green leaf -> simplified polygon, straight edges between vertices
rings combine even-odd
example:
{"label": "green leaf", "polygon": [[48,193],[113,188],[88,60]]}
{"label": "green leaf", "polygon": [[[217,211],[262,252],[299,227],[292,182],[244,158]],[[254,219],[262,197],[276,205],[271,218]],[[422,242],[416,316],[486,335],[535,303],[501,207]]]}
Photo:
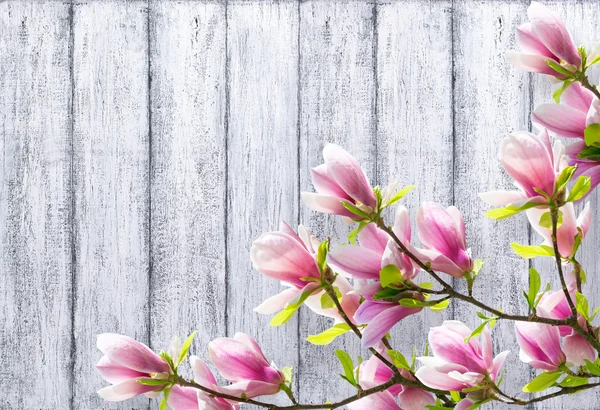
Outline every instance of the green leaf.
{"label": "green leaf", "polygon": [[488,323],[488,321],[485,321],[479,325],[471,334],[471,335],[465,338],[463,342],[468,343],[471,338],[475,337],[480,335]]}
{"label": "green leaf", "polygon": [[386,287],[392,284],[402,284],[404,283],[402,274],[398,268],[398,267],[392,264],[390,264],[383,267],[380,272],[380,278],[381,286],[385,288]]}
{"label": "green leaf", "polygon": [[587,146],[600,146],[600,124],[594,123],[587,126],[584,131],[584,139]]}
{"label": "green leaf", "polygon": [[541,285],[541,279],[539,274],[536,269],[532,267],[529,271],[530,275],[529,276],[529,291],[527,296],[527,300],[530,308],[534,309],[536,305],[536,297],[540,289]]}
{"label": "green leaf", "polygon": [[396,367],[401,368],[399,369],[411,370],[411,367],[405,357],[399,352],[395,350],[388,350],[387,352]]}
{"label": "green leaf", "polygon": [[588,372],[596,376],[600,376],[600,370],[599,361],[597,358],[595,362],[588,361],[590,360],[585,359],[585,367]]}
{"label": "green leaf", "polygon": [[351,203],[346,200],[341,201],[341,203],[347,210],[363,219],[368,219],[369,215],[364,212]]}
{"label": "green leaf", "polygon": [[285,382],[289,385],[291,384],[293,377],[293,367],[291,366],[286,366],[280,371],[283,373],[285,380]]}
{"label": "green leaf", "polygon": [[474,404],[467,408],[467,410],[474,410],[478,408],[491,401],[492,399],[493,398],[489,398],[482,401],[474,403]]}
{"label": "green leaf", "polygon": [[600,147],[594,146],[589,146],[581,150],[577,156],[577,158],[587,159],[588,158],[594,158],[600,156]]}
{"label": "green leaf", "polygon": [[453,408],[441,406],[442,405],[426,405],[426,408],[430,410],[449,410],[453,409]]}
{"label": "green leaf", "polygon": [[384,288],[373,295],[373,299],[376,300],[381,300],[386,299],[393,298],[403,291],[398,289],[392,288]]}
{"label": "green leaf", "polygon": [[449,306],[450,302],[450,300],[448,299],[446,299],[432,306],[430,306],[430,309],[434,312],[440,312],[444,310]]}
{"label": "green leaf", "polygon": [[443,305],[446,300],[442,300],[422,301],[417,300],[408,298],[403,298],[398,301],[399,304],[406,307],[416,308],[421,307],[430,307],[432,308],[437,306],[437,308],[443,310],[447,305],[442,308]]}
{"label": "green leaf", "polygon": [[528,259],[536,257],[545,256],[554,256],[554,251],[550,246],[544,245],[521,245],[515,242],[511,243],[512,248],[515,253],[523,258]]}
{"label": "green leaf", "polygon": [[326,266],[327,255],[329,251],[329,240],[324,240],[319,246],[317,256],[317,261],[320,272],[323,274],[325,270],[327,265]]}
{"label": "green leaf", "polygon": [[177,363],[179,364],[184,361],[187,356],[188,353],[192,342],[197,332],[198,331],[194,331],[187,337],[182,346],[180,354]]}
{"label": "green leaf", "polygon": [[541,205],[538,203],[530,201],[526,203],[519,207],[513,205],[509,205],[505,207],[501,208],[497,208],[489,210],[485,215],[490,218],[496,220],[501,220],[510,217],[528,209]]}
{"label": "green leaf", "polygon": [[170,392],[170,388],[168,388],[163,391],[163,397],[160,402],[159,406],[159,410],[168,410],[168,399]]}
{"label": "green leaf", "polygon": [[318,289],[303,292],[297,302],[287,305],[283,310],[278,313],[272,318],[270,322],[270,326],[279,326],[289,321],[294,314],[300,307],[309,296]]}
{"label": "green leaf", "polygon": [[544,371],[537,376],[529,383],[523,387],[522,391],[527,393],[531,393],[538,392],[545,390],[553,386],[558,379],[563,373],[559,371],[548,372]]}
{"label": "green leaf", "polygon": [[484,261],[480,259],[476,259],[473,263],[473,266],[472,273],[474,279],[480,272],[485,263]]}
{"label": "green leaf", "polygon": [[[552,219],[551,214],[550,212],[546,212],[541,215],[539,222],[539,225],[547,229],[552,229]],[[563,216],[562,211],[559,210],[558,213],[557,229],[562,224],[563,220]]]}
{"label": "green leaf", "polygon": [[576,166],[566,166],[562,171],[558,177],[556,181],[555,192],[557,193],[563,190],[567,184],[571,179],[577,168]]}
{"label": "green leaf", "polygon": [[350,330],[349,324],[343,323],[339,323],[320,333],[316,335],[312,335],[308,336],[306,340],[313,344],[318,345],[327,345],[331,343],[334,339]]}
{"label": "green leaf", "polygon": [[[334,302],[329,295],[325,292],[322,295],[320,300],[322,309],[328,309],[336,307]],[[342,295],[338,287],[334,286],[333,289],[335,293],[338,300],[341,301],[342,297]]]}
{"label": "green leaf", "polygon": [[575,376],[567,375],[563,380],[558,383],[560,386],[565,387],[575,387],[583,385],[588,383],[588,378]]}
{"label": "green leaf", "polygon": [[585,319],[589,321],[589,306],[587,298],[582,294],[580,292],[576,292],[576,308],[578,313],[582,315]]}
{"label": "green leaf", "polygon": [[588,193],[591,188],[591,178],[586,176],[580,176],[576,181],[567,199],[567,202],[573,202],[578,200],[584,197]]}
{"label": "green leaf", "polygon": [[450,395],[453,401],[455,402],[459,402],[461,399],[460,393],[457,391],[450,391]]}
{"label": "green leaf", "polygon": [[418,185],[412,185],[403,188],[399,191],[389,200],[387,204],[384,205],[387,207],[393,205],[400,201],[403,197],[414,189]]}
{"label": "green leaf", "polygon": [[344,370],[344,375],[341,376],[346,380],[352,385],[357,386],[357,383],[354,378],[354,368],[352,359],[349,354],[342,350],[336,350],[336,355],[340,361]]}
{"label": "green leaf", "polygon": [[566,89],[572,84],[574,80],[570,79],[566,79],[568,80],[564,80],[562,85],[556,90],[554,92],[552,97],[557,104],[560,104],[560,100],[561,96]]}
{"label": "green leaf", "polygon": [[354,245],[356,244],[356,239],[358,235],[369,223],[367,222],[360,222],[358,226],[349,233],[348,238],[349,242]]}
{"label": "green leaf", "polygon": [[168,380],[154,379],[136,379],[137,383],[144,385],[153,386],[161,386],[165,385],[169,383]]}
{"label": "green leaf", "polygon": [[158,355],[162,358],[168,363],[171,369],[175,369],[176,367],[174,364],[172,359],[167,352],[163,351]]}
{"label": "green leaf", "polygon": [[555,71],[568,77],[573,77],[573,73],[570,72],[562,66],[551,60],[546,60],[546,63]]}

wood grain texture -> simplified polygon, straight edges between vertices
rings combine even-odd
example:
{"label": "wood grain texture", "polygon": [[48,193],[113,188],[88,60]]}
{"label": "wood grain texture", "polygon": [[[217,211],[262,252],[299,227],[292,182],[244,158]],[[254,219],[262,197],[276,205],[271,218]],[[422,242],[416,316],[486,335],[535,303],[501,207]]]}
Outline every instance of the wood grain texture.
{"label": "wood grain texture", "polygon": [[[528,243],[528,226],[524,214],[501,222],[485,218],[484,213],[489,207],[478,198],[477,193],[497,189],[510,189],[511,182],[496,158],[501,139],[510,132],[527,128],[530,104],[528,75],[513,69],[503,56],[507,50],[514,49],[514,28],[526,19],[527,4],[520,2],[501,3],[489,1],[479,2],[457,1],[454,8],[454,51],[455,181],[454,192],[455,204],[464,213],[467,230],[467,242],[471,247],[474,258],[484,259],[486,263],[475,286],[474,295],[507,312],[527,314],[528,310],[521,293],[528,285],[528,262],[513,254],[509,242]],[[495,354],[507,349],[512,352],[506,362],[505,390],[517,394],[529,380],[529,367],[518,361],[518,350],[512,322],[499,322],[492,333]],[[464,304],[456,303],[454,316],[473,326],[481,322],[475,315],[476,310]],[[463,281],[456,280],[455,284],[460,288],[465,288]],[[492,408],[503,408],[497,404]]]}
{"label": "wood grain texture", "polygon": [[145,2],[82,3],[74,5],[74,148],[74,228],[76,244],[76,297],[74,301],[75,367],[74,408],[85,410],[94,408],[147,409],[149,401],[142,396],[126,402],[109,404],[98,397],[95,391],[106,385],[93,366],[101,356],[95,345],[96,335],[105,332],[126,334],[144,343],[148,342],[149,210],[149,177],[147,7]]}
{"label": "wood grain texture", "polygon": [[61,3],[36,3],[3,2],[0,6],[0,140],[2,159],[0,170],[0,336],[0,383],[3,393],[0,399],[0,407],[16,409],[44,409],[69,408],[71,383],[71,311],[72,289],[71,283],[70,184],[71,153],[70,148],[70,116],[71,94],[69,63],[69,6]]}
{"label": "wood grain texture", "polygon": [[[322,150],[326,142],[339,144],[354,155],[364,168],[372,184],[376,182],[375,96],[374,57],[375,9],[373,4],[364,2],[333,2],[311,1],[301,3],[300,9],[300,178],[302,191],[314,192],[310,176],[310,168],[323,163]],[[326,383],[322,382],[324,373],[342,371],[335,353],[337,349],[345,350],[355,359],[360,354],[367,358],[368,351],[361,351],[358,339],[350,333],[340,337],[333,343],[327,346],[314,346],[305,340],[308,335],[318,334],[332,325],[334,320],[317,316],[307,308],[300,310],[300,378],[300,400],[319,402],[346,398],[353,389],[346,381],[336,377]],[[334,243],[347,242],[347,235],[351,228],[338,217],[319,214],[301,204],[301,223],[313,229],[313,233],[321,240],[331,237]]]}
{"label": "wood grain texture", "polygon": [[151,345],[157,349],[165,348],[174,334],[184,338],[194,330],[199,330],[191,350],[207,360],[207,342],[225,334],[225,197],[226,193],[225,106],[225,6],[221,4],[190,1],[173,5],[162,2],[152,2],[150,11],[151,121],[151,253],[152,263],[151,286]]}
{"label": "wood grain texture", "polygon": [[[413,222],[413,241],[418,241],[414,219],[421,201],[436,201],[447,207],[453,202],[453,146],[452,89],[452,5],[450,1],[422,3],[408,0],[383,3],[378,9],[377,81],[378,85],[377,130],[377,168],[379,185],[385,186],[394,179],[400,180],[400,186],[417,184],[417,188],[401,201],[408,208]],[[434,313],[426,309],[417,315],[409,316],[392,330],[393,346],[409,358],[415,345],[420,355],[424,351],[428,329],[441,324],[444,319],[452,319],[452,307],[441,313]],[[417,279],[422,282],[433,280],[424,273]],[[390,211],[387,218],[392,221],[393,215]]]}
{"label": "wood grain texture", "polygon": [[[596,24],[600,16],[600,2],[594,1],[579,3],[559,1],[544,2],[549,7],[565,21],[576,45],[590,45],[592,41],[600,38],[600,30]],[[584,200],[589,201],[592,208],[592,225],[579,253],[578,258],[587,274],[588,281],[583,290],[590,303],[594,307],[600,305],[600,277],[595,273],[599,271],[600,265],[598,258],[598,246],[600,239],[598,224],[600,220],[600,213],[598,208],[600,204],[600,195],[597,190]],[[545,410],[574,409],[591,410],[597,408],[597,403],[600,398],[600,391],[586,393],[579,395],[564,396],[545,402],[539,403],[536,408]],[[532,75],[532,109],[541,104],[553,102],[552,94],[556,86],[552,84],[546,76]],[[561,287],[557,272],[556,265],[551,258],[536,258],[533,264],[539,272],[544,283],[548,282],[552,284],[553,289],[560,289]],[[597,85],[599,80],[598,67],[593,67],[590,72],[590,80]],[[542,242],[541,236],[532,230],[531,235],[531,244],[538,244]],[[583,202],[576,206],[577,213],[583,208]],[[570,141],[562,139],[563,145],[569,145]],[[539,131],[536,127],[532,127],[533,132]]]}
{"label": "wood grain texture", "polygon": [[[269,328],[270,316],[256,314],[252,310],[268,297],[282,291],[278,283],[261,275],[250,266],[250,244],[264,232],[277,230],[281,219],[291,222],[297,221],[298,197],[297,93],[298,53],[297,43],[298,23],[298,4],[291,2],[233,2],[228,3],[228,22],[227,47],[229,100],[227,144],[227,189],[228,195],[227,218],[227,334],[232,337],[237,331],[253,335],[262,347],[266,356],[281,368],[291,365],[297,370],[298,350],[296,317],[278,328]],[[288,402],[282,396],[280,402]]]}

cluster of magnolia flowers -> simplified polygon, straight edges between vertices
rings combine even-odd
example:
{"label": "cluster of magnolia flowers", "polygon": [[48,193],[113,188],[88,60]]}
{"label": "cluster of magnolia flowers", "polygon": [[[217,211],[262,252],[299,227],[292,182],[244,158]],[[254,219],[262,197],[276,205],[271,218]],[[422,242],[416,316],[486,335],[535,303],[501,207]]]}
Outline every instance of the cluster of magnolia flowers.
{"label": "cluster of magnolia flowers", "polygon": [[[97,392],[106,400],[121,401],[143,393],[154,397],[162,393],[161,409],[237,409],[242,402],[273,409],[336,408],[346,405],[353,410],[474,409],[492,400],[522,405],[599,386],[600,372],[598,328],[592,325],[597,309],[592,312],[582,290],[586,278],[576,255],[592,221],[588,203],[577,217],[575,207],[600,181],[600,94],[587,78],[586,69],[600,60],[592,51],[575,47],[563,23],[539,2],[529,6],[529,22],[517,28],[517,41],[524,52],[509,52],[509,59],[515,66],[550,76],[558,85],[554,96],[558,103],[541,105],[532,115],[533,123],[540,128],[540,133],[517,132],[503,138],[499,152],[500,163],[515,182],[515,190],[480,193],[481,199],[495,207],[486,214],[493,219],[503,219],[525,211],[532,228],[542,236],[541,245],[511,245],[522,258],[553,257],[562,289],[541,289],[541,276],[533,267],[529,272],[530,287],[522,293],[532,314],[520,317],[495,308],[473,297],[473,289],[484,262],[473,258],[467,244],[464,221],[459,209],[424,201],[416,213],[415,226],[420,245],[414,243],[408,209],[399,203],[415,186],[399,189],[396,182],[383,189],[373,186],[353,156],[337,145],[327,144],[323,151],[324,163],[312,169],[312,181],[317,193],[302,193],[304,203],[315,211],[339,216],[354,226],[346,243],[333,246],[329,239],[320,241],[302,224],[295,230],[283,221],[278,231],[265,233],[255,240],[250,251],[253,267],[267,277],[281,282],[285,289],[264,301],[255,311],[264,314],[274,314],[270,326],[284,325],[303,304],[315,313],[334,319],[331,327],[306,339],[317,345],[329,345],[339,336],[349,332],[360,338],[362,347],[369,350],[372,357],[355,365],[352,357],[341,349],[336,352],[343,369],[342,377],[357,389],[357,394],[335,403],[301,404],[294,398],[291,367],[280,370],[266,358],[254,338],[239,332],[232,338],[219,338],[207,345],[212,365],[229,384],[219,384],[208,365],[195,355],[190,358],[193,380],[180,375],[179,366],[186,358],[194,335],[182,342],[175,338],[168,351],[156,354],[146,346],[126,336],[107,334],[98,336],[98,347],[105,355],[97,365],[98,371],[111,385]],[[438,312],[447,307],[452,299],[478,307],[481,324],[473,330],[459,321],[447,321],[429,330],[427,353],[411,360],[393,348],[389,330],[405,318],[427,309]],[[515,337],[520,348],[519,359],[541,372],[522,391],[530,393],[552,389],[551,393],[531,398],[516,397],[503,391],[501,370],[509,351],[493,354],[491,330],[497,320],[515,320]],[[255,399],[281,392],[290,397],[288,407]],[[447,280],[454,278],[466,281],[467,294],[455,290]],[[558,139],[552,146],[550,136],[577,139],[565,149]],[[384,210],[395,206],[393,225],[385,224]]]}

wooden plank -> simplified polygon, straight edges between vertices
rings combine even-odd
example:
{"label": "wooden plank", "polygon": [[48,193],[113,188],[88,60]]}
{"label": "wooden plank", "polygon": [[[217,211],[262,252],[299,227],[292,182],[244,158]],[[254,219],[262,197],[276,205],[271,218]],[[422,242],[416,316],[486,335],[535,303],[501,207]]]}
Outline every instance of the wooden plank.
{"label": "wooden plank", "polygon": [[[377,48],[378,102],[377,167],[379,183],[384,186],[396,178],[402,186],[417,184],[417,188],[401,201],[409,210],[413,224],[413,242],[419,242],[414,219],[421,201],[434,201],[448,207],[453,202],[453,182],[452,89],[449,85],[452,81],[452,13],[450,1],[434,2],[427,3],[403,0],[382,4],[378,10],[378,44]],[[404,319],[391,333],[394,347],[410,358],[415,344],[419,353],[423,353],[429,328],[441,324],[443,320],[452,319],[452,306],[442,313],[434,313],[428,310]],[[432,280],[423,272],[417,279],[423,282]],[[393,215],[389,215],[388,220],[392,221]]]}
{"label": "wooden plank", "polygon": [[69,408],[72,355],[71,346],[71,236],[70,229],[71,197],[70,190],[71,144],[71,87],[69,63],[70,27],[69,4],[9,1],[0,4],[0,150],[2,157],[0,176],[0,293],[0,362],[1,367],[0,382],[3,391],[0,408],[44,409]]}
{"label": "wooden plank", "polygon": [[[376,174],[375,98],[374,49],[374,4],[365,2],[332,2],[310,1],[301,3],[300,8],[300,171],[301,191],[315,192],[310,177],[310,168],[323,163],[322,150],[326,143],[337,143],[354,155],[362,166],[374,185]],[[332,319],[319,317],[307,308],[300,310],[300,399],[305,402],[320,402],[345,398],[352,392],[353,387],[335,375],[340,366],[335,354],[336,349],[344,349],[354,358],[361,353],[358,339],[350,333],[341,337],[328,346],[314,346],[305,340],[308,335],[319,333],[332,325]],[[347,242],[346,238],[350,228],[341,218],[317,213],[300,204],[301,223],[311,228],[320,241],[330,236],[335,243]],[[328,375],[330,382],[324,383],[324,375]],[[367,357],[368,352],[362,351],[363,356]]]}
{"label": "wooden plank", "polygon": [[[513,254],[509,242],[528,243],[528,225],[524,215],[496,222],[485,217],[484,213],[489,207],[478,198],[477,193],[495,189],[509,189],[512,183],[496,159],[501,139],[510,132],[527,128],[530,100],[528,92],[529,83],[527,74],[514,70],[505,59],[504,52],[514,48],[514,28],[526,18],[526,4],[521,2],[471,1],[454,2],[454,50],[455,176],[454,204],[464,213],[467,230],[467,241],[472,250],[474,258],[484,259],[486,264],[475,286],[474,295],[491,305],[509,312],[527,314],[528,310],[521,293],[528,285],[528,262]],[[512,352],[507,360],[504,387],[507,392],[518,393],[529,380],[529,367],[518,360],[518,351],[512,322],[499,322],[493,332],[495,354],[507,349]],[[455,317],[463,319],[472,326],[481,322],[475,315],[476,309],[458,302],[455,306]],[[464,289],[464,281],[456,282]],[[494,408],[504,407],[498,404]]]}
{"label": "wooden plank", "polygon": [[209,341],[225,334],[225,200],[226,196],[225,105],[225,5],[216,3],[188,1],[178,3],[156,2],[151,5],[150,17],[151,87],[151,234],[152,266],[151,289],[151,343],[156,350],[167,346],[172,336],[179,335],[183,338],[195,330],[199,331],[191,351],[202,357],[207,355],[206,347]]}
{"label": "wooden plank", "polygon": [[135,2],[78,3],[74,5],[74,73],[75,89],[74,112],[74,193],[75,197],[74,224],[76,247],[76,298],[74,302],[76,359],[75,363],[74,408],[147,409],[149,401],[142,396],[122,403],[105,403],[94,392],[106,384],[92,366],[101,356],[95,345],[96,335],[103,332],[114,332],[128,335],[142,342],[148,343],[149,205],[148,171],[149,167],[148,100],[147,2]]}
{"label": "wooden plank", "polygon": [[[564,21],[572,35],[576,45],[589,45],[598,38],[600,31],[596,24],[600,16],[599,1],[592,1],[583,3],[572,1],[554,1],[543,3],[556,13]],[[584,243],[579,253],[579,259],[584,269],[588,274],[588,282],[583,288],[584,293],[589,300],[590,306],[594,307],[600,305],[600,278],[594,274],[600,267],[597,256],[600,233],[598,229],[598,222],[600,218],[600,194],[597,190],[587,197],[586,201],[589,201],[592,208],[592,224]],[[591,410],[598,406],[596,404],[600,397],[598,390],[585,392],[579,395],[571,395],[559,397],[536,405],[536,409],[544,409],[553,410],[578,408],[584,410]],[[546,103],[552,103],[552,92],[556,86],[551,84],[547,76],[533,74],[532,79],[532,111],[538,105]],[[559,290],[561,287],[554,261],[549,258],[536,258],[533,265],[538,269],[544,283],[550,282],[554,290]],[[531,244],[539,244],[542,240],[538,233],[531,231]],[[592,68],[590,79],[598,81],[598,68]],[[581,210],[583,203],[576,206],[577,213]],[[570,141],[563,139],[563,144],[568,145]],[[537,128],[533,127],[534,132],[537,132]]]}
{"label": "wooden plank", "polygon": [[[270,317],[253,313],[252,309],[281,290],[278,282],[260,275],[251,265],[249,252],[252,241],[265,232],[278,229],[280,219],[293,222],[297,220],[298,198],[297,140],[298,4],[291,2],[257,2],[233,1],[228,4],[228,24],[227,43],[229,106],[227,142],[228,146],[227,190],[228,194],[227,224],[227,332],[231,337],[236,332],[245,332],[255,337],[264,350],[266,356],[281,368],[290,365],[296,369],[298,359],[297,322],[295,318],[279,328],[268,328]],[[277,402],[286,403],[288,399],[282,398]]]}

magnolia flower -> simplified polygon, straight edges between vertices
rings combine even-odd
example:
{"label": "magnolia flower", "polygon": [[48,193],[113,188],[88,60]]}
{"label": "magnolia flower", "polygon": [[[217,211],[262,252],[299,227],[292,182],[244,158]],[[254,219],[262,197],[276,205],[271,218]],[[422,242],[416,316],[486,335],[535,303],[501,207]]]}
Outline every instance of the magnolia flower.
{"label": "magnolia flower", "polygon": [[547,130],[543,130],[537,135],[522,131],[513,133],[503,139],[499,152],[499,159],[506,171],[514,179],[519,190],[513,191],[492,191],[480,194],[481,199],[492,206],[504,206],[511,205],[520,207],[529,202],[534,202],[540,204],[547,204],[548,200],[537,191],[542,191],[550,196],[554,195],[556,179],[566,164],[563,145],[558,141],[554,144],[554,148],[551,147]]}
{"label": "magnolia flower", "polygon": [[561,348],[560,341],[560,334],[558,328],[547,324],[530,322],[515,322],[515,330],[518,343],[520,347],[520,352],[519,356],[522,361],[538,369],[550,371],[555,371],[566,362],[566,357]]}
{"label": "magnolia flower", "polygon": [[342,148],[334,144],[327,144],[322,151],[325,163],[316,167],[311,170],[312,180],[317,193],[302,192],[301,197],[308,207],[316,211],[344,216],[352,218],[358,217],[343,207],[342,202],[347,202],[369,213],[377,207],[377,199],[364,173],[353,156]]}
{"label": "magnolia flower", "polygon": [[[586,204],[583,210],[576,219],[573,203],[569,202],[560,208],[562,215],[562,223],[557,230],[557,236],[558,248],[561,255],[566,258],[573,256],[575,240],[576,234],[577,236],[580,229],[584,238],[591,224],[591,219],[592,215],[589,203]],[[543,244],[552,247],[552,230],[540,225],[540,220],[543,215],[549,211],[542,209],[533,208],[526,211],[530,224],[544,239]]]}
{"label": "magnolia flower", "polygon": [[262,351],[254,339],[244,333],[236,333],[233,338],[219,338],[210,342],[208,347],[211,360],[222,376],[234,384],[220,388],[224,392],[237,396],[243,393],[250,398],[265,395],[277,394],[285,380],[283,373],[267,360]]}
{"label": "magnolia flower", "polygon": [[158,380],[168,379],[171,373],[171,369],[166,361],[143,344],[129,337],[116,334],[105,333],[97,336],[97,345],[104,355],[97,364],[96,367],[102,377],[112,385],[101,389],[97,393],[106,401],[122,401],[144,393],[149,393],[161,389],[165,385],[145,385],[137,382],[141,380],[160,379]]}
{"label": "magnolia flower", "polygon": [[[171,389],[168,399],[168,405],[174,410],[237,410],[239,406],[238,402],[229,401],[209,394],[203,391],[193,388],[174,385]],[[194,375],[194,381],[198,384],[218,392],[220,389],[213,374],[204,362],[196,356],[191,356],[190,362]]]}
{"label": "magnolia flower", "polygon": [[425,249],[414,248],[410,250],[423,262],[430,263],[433,270],[438,270],[456,277],[461,277],[467,272],[472,271],[473,265],[470,253],[466,248],[465,228],[463,217],[458,209],[452,206],[445,209],[438,204],[431,202],[423,202],[417,213],[417,225],[419,238]]}
{"label": "magnolia flower", "polygon": [[470,329],[459,321],[444,321],[442,326],[430,328],[428,338],[434,357],[420,357],[419,360],[424,366],[418,369],[415,375],[420,381],[428,387],[451,391],[460,391],[464,389],[477,386],[484,378],[489,377],[495,381],[509,351],[502,352],[493,358],[492,343],[489,330],[486,326],[481,335],[481,345],[476,338],[470,338],[468,342],[464,342],[472,333]]}
{"label": "magnolia flower", "polygon": [[[418,410],[425,409],[427,405],[435,405],[435,397],[430,393],[421,389],[400,385],[394,385],[383,392],[371,395],[361,399],[348,405],[348,408],[352,410],[373,410],[378,409],[385,410],[389,409]],[[360,365],[359,378],[359,384],[364,388],[371,388],[386,383],[393,375],[392,370],[379,360],[376,356],[372,356],[369,360],[364,362]],[[414,381],[414,378],[411,373],[405,370],[401,370],[402,376]],[[400,407],[396,402],[395,397],[398,397]],[[387,356],[386,352],[381,354]]]}
{"label": "magnolia flower", "polygon": [[550,61],[562,66],[569,71],[574,72],[581,66],[581,57],[562,21],[551,11],[543,5],[537,2],[532,2],[528,9],[529,22],[517,27],[516,41],[523,52],[512,51],[507,53],[508,60],[516,67],[526,71],[537,72],[561,78],[565,77],[554,70],[546,63]]}

